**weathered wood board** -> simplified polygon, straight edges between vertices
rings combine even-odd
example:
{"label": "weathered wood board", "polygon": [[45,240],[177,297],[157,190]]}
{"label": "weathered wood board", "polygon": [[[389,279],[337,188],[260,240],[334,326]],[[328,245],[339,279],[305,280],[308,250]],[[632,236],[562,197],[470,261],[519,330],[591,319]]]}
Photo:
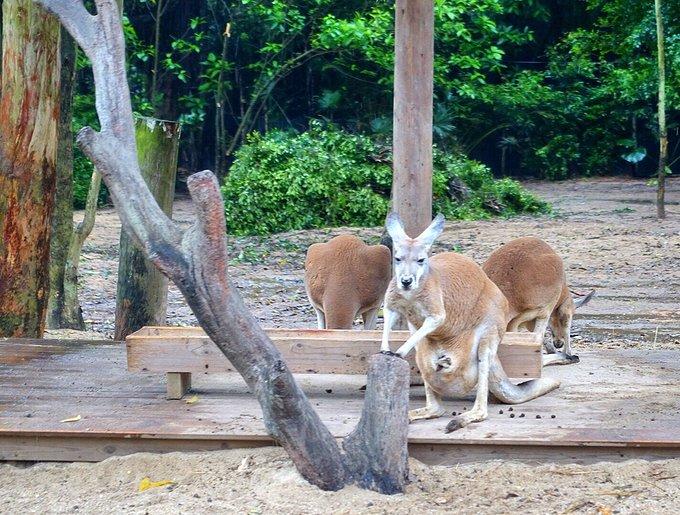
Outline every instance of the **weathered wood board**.
{"label": "weathered wood board", "polygon": [[[192,387],[199,402],[167,401],[161,373],[129,373],[126,369],[126,349],[123,343],[106,341],[0,340],[0,460],[98,461],[114,455],[142,452],[190,451],[266,445],[272,443],[263,426],[260,407],[238,374],[195,375]],[[411,454],[429,463],[454,464],[462,461],[510,458],[527,460],[577,462],[680,456],[680,351],[604,350],[600,352],[580,352],[580,365],[547,368],[543,374],[561,379],[561,388],[529,403],[512,407],[517,417],[511,418],[508,405],[490,404],[489,419],[447,435],[443,431],[449,418],[413,423],[409,431],[409,447]],[[298,380],[320,416],[334,435],[341,438],[351,431],[362,412],[364,376],[358,375],[316,375],[298,375]],[[471,408],[472,401],[446,400],[445,407],[453,412]],[[424,388],[411,388],[411,407],[424,406]],[[60,421],[80,414],[81,420],[69,424]]]}
{"label": "weathered wood board", "polygon": [[[369,357],[379,351],[382,332],[377,331],[284,329],[266,329],[267,333],[280,351],[293,373],[328,374],[365,374]],[[235,371],[230,362],[200,328],[156,327],[145,327],[129,336],[126,340],[128,355],[128,369],[135,372],[144,371],[155,372],[222,373]],[[536,378],[541,376],[541,343],[534,333],[507,333],[499,349],[499,357],[507,374],[514,378]],[[394,331],[392,335],[391,346],[395,351],[408,337],[408,331]],[[420,374],[415,364],[413,352],[409,357],[412,373],[412,379],[417,385],[420,381]]]}

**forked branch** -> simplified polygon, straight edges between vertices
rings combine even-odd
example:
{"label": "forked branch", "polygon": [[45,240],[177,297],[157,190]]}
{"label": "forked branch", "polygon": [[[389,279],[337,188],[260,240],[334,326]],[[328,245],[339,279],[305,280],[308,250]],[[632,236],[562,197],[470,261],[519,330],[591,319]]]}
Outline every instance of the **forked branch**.
{"label": "forked branch", "polygon": [[307,480],[323,489],[336,490],[352,482],[386,493],[401,492],[406,480],[406,440],[409,366],[400,357],[378,355],[371,360],[364,413],[357,429],[349,439],[344,454],[295,381],[281,355],[258,324],[230,283],[227,271],[228,261],[223,204],[217,180],[209,170],[194,174],[188,180],[189,193],[196,208],[197,219],[193,226],[183,232],[161,210],[143,179],[138,164],[132,111],[125,67],[125,54],[123,33],[115,0],[96,0],[97,15],[90,15],[79,0],[35,0],[57,15],[91,60],[95,82],[96,106],[102,131],[86,127],[78,135],[77,142],[101,173],[126,231],[154,264],[178,286],[203,329],[244,378],[261,405],[267,430],[286,450],[300,472]]}

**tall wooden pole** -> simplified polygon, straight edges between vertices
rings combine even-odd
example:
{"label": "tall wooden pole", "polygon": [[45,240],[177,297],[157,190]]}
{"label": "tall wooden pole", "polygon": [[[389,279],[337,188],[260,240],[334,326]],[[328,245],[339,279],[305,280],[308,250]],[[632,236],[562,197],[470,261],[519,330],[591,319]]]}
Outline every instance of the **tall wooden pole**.
{"label": "tall wooden pole", "polygon": [[432,130],[434,27],[433,0],[397,0],[395,18],[394,116],[393,121],[393,208],[403,221],[406,232],[413,237],[421,233],[432,221]]}
{"label": "tall wooden pole", "polygon": [[0,236],[0,336],[43,337],[49,290],[49,258],[51,221],[54,204],[59,113],[60,45],[60,25],[56,19],[30,0],[5,0],[2,5],[2,77],[0,107]]}
{"label": "tall wooden pole", "polygon": [[[168,280],[144,255],[125,231],[121,231],[115,322],[115,339],[122,340],[129,334],[146,325],[165,325],[167,302]],[[166,215],[170,216],[172,212],[180,134],[180,123],[160,120],[153,118],[139,118],[136,122],[136,139],[139,164],[143,176],[156,201]]]}
{"label": "tall wooden pole", "polygon": [[659,136],[660,152],[658,165],[657,194],[657,218],[665,218],[665,180],[668,157],[668,145],[665,104],[666,100],[665,85],[665,67],[664,34],[663,15],[661,5],[661,0],[655,0],[655,7],[658,59],[658,104]]}

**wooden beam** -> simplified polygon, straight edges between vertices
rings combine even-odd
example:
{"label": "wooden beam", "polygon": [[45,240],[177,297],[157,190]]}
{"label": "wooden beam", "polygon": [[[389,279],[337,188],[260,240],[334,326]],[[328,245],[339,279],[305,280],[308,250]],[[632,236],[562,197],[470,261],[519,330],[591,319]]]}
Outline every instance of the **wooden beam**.
{"label": "wooden beam", "polygon": [[393,187],[392,192],[393,208],[403,221],[406,233],[414,238],[427,227],[432,219],[432,132],[434,15],[432,0],[397,0],[395,18],[394,110],[393,117]]}
{"label": "wooden beam", "polygon": [[[266,333],[281,353],[292,372],[302,374],[365,374],[369,358],[380,349],[381,331],[324,330],[296,329],[267,329]],[[200,328],[160,327],[146,327],[126,338],[127,348],[128,370],[135,372],[179,372],[204,374],[234,372],[234,367]],[[541,376],[541,341],[532,333],[507,333],[499,348],[499,357],[509,377],[528,379]],[[408,338],[408,331],[396,331],[392,334],[391,345],[394,350]],[[412,353],[409,357],[412,384],[423,384]]]}

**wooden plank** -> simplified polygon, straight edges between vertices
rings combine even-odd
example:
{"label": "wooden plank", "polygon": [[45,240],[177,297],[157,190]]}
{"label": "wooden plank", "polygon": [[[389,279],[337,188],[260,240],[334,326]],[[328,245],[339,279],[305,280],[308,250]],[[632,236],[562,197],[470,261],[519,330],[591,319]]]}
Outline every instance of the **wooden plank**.
{"label": "wooden plank", "polygon": [[[267,333],[280,351],[293,373],[304,374],[365,374],[369,357],[378,351],[380,346],[381,332],[374,331],[268,329]],[[138,372],[186,372],[203,374],[233,372],[234,368],[218,348],[200,329],[155,327],[136,332],[127,338],[128,370]],[[541,343],[535,334],[525,333],[508,333],[499,348],[499,357],[507,374],[514,378],[535,378],[541,376]],[[391,340],[392,348],[396,348],[408,338],[408,331],[394,331]],[[413,353],[409,356],[413,383],[422,382]]]}
{"label": "wooden plank", "polygon": [[[192,388],[199,397],[196,403],[166,400],[161,374],[129,374],[126,369],[126,347],[117,342],[11,340],[0,346],[0,459],[31,460],[100,460],[110,456],[144,451],[155,452],[206,450],[229,447],[270,444],[258,402],[238,375],[197,374]],[[429,463],[452,464],[471,459],[496,459],[504,457],[541,461],[556,460],[584,462],[588,460],[667,457],[680,455],[680,397],[680,351],[608,350],[604,352],[580,351],[581,363],[570,367],[549,367],[544,373],[562,380],[562,387],[549,394],[513,408],[515,417],[510,419],[510,406],[490,404],[488,419],[448,435],[442,432],[450,417],[414,423],[409,427],[409,446],[411,454]],[[363,375],[299,375],[297,379],[325,425],[337,439],[345,436],[355,427],[363,406]],[[53,349],[17,365],[4,365],[7,350],[27,352],[40,347]],[[471,409],[471,400],[444,400],[447,412]],[[423,387],[411,390],[411,407],[422,407],[425,401]],[[77,415],[83,417],[75,423],[61,423],[63,419]]]}
{"label": "wooden plank", "polygon": [[181,399],[191,387],[191,373],[181,372],[168,372],[166,375],[167,386],[166,399],[171,400]]}
{"label": "wooden plank", "polygon": [[[98,462],[113,456],[122,456],[141,452],[158,453],[181,452],[196,452],[243,448],[254,448],[273,445],[271,438],[265,437],[258,439],[240,440],[227,437],[220,439],[171,439],[94,437],[54,436],[14,436],[0,435],[0,461],[23,461]],[[429,465],[453,466],[460,463],[489,461],[510,459],[530,463],[572,463],[587,464],[605,461],[616,462],[634,459],[656,460],[680,457],[680,448],[648,447],[649,448],[599,446],[595,447],[575,446],[566,447],[558,446],[548,447],[534,446],[463,444],[435,444],[409,443],[409,455]]]}

